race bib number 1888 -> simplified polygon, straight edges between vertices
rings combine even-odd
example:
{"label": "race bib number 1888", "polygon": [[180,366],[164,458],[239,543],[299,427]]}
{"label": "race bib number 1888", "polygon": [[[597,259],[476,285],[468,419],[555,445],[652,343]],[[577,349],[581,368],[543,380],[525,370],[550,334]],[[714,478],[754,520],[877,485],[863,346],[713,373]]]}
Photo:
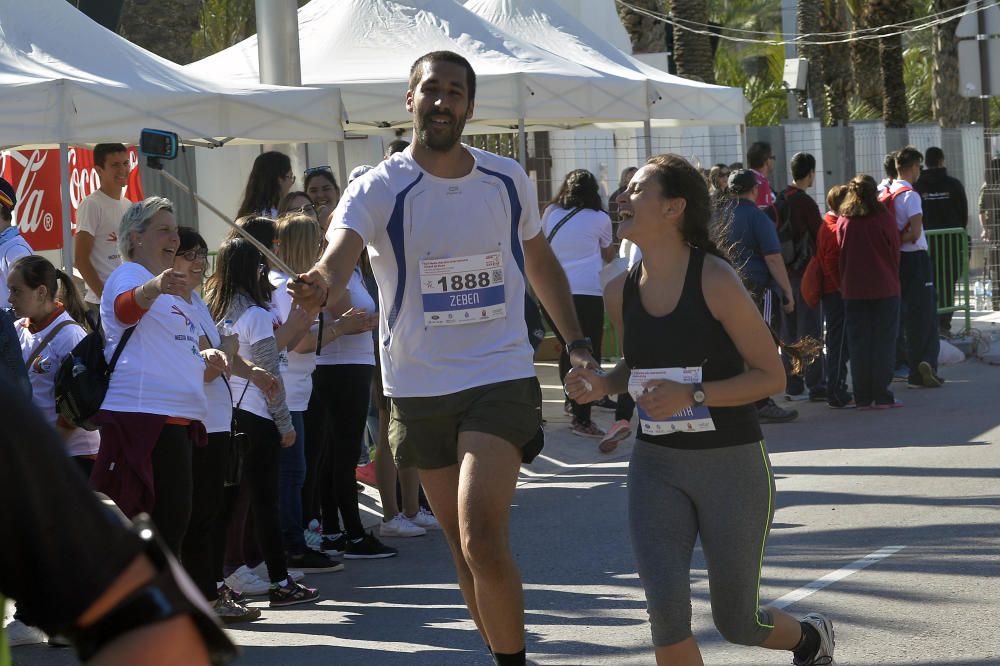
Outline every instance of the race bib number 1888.
{"label": "race bib number 1888", "polygon": [[462,257],[424,260],[420,262],[421,293],[424,312],[425,326],[446,326],[481,322],[506,317],[506,308],[502,256],[500,252]]}

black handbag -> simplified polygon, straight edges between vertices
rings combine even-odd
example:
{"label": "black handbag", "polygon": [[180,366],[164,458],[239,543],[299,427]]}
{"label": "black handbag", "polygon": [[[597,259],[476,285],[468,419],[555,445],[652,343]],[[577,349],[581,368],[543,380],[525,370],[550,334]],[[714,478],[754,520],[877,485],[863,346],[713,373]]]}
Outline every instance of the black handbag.
{"label": "black handbag", "polygon": [[[227,453],[225,472],[225,486],[228,487],[240,485],[243,475],[245,460],[250,444],[249,438],[244,432],[239,432],[239,428],[236,413],[240,408],[250,382],[248,379],[239,400],[234,408],[231,423],[229,443],[229,449]],[[226,381],[227,389],[229,386],[228,380]]]}

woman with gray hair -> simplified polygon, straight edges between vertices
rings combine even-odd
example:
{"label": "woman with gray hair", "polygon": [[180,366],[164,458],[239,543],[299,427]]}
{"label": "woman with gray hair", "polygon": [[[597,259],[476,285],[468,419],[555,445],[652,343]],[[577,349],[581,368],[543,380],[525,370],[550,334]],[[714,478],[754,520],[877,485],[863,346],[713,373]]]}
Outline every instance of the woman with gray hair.
{"label": "woman with gray hair", "polygon": [[102,408],[94,420],[101,428],[101,446],[92,476],[94,487],[111,497],[129,518],[141,512],[149,512],[171,550],[178,553],[189,522],[192,499],[192,447],[205,444],[206,402],[203,381],[207,367],[228,372],[225,353],[210,347],[194,322],[198,320],[191,305],[181,297],[190,291],[185,274],[172,268],[180,239],[170,200],[153,196],[131,206],[120,223],[118,241],[123,263],[108,276],[102,297],[101,318],[105,336],[105,357],[108,362],[121,347]]}

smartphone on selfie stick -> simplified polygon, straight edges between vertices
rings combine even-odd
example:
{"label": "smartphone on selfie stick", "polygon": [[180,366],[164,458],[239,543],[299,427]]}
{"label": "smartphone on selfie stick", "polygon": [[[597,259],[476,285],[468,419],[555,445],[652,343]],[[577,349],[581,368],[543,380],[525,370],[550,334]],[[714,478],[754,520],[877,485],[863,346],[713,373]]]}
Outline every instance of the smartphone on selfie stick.
{"label": "smartphone on selfie stick", "polygon": [[180,180],[163,169],[163,160],[174,160],[177,156],[179,143],[177,134],[169,131],[150,129],[143,129],[140,136],[139,151],[147,160],[147,166],[158,171],[169,181],[189,194],[221,219],[255,247],[265,256],[273,267],[294,278],[297,274],[271,250],[239,226],[216,207],[206,200]]}

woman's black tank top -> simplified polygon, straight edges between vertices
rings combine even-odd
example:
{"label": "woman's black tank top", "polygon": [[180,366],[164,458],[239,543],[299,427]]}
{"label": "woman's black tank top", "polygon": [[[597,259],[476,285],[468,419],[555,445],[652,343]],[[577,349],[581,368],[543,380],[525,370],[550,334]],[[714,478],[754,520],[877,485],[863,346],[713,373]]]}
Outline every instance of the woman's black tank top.
{"label": "woman's black tank top", "polygon": [[[641,303],[639,287],[642,263],[638,262],[627,276],[623,293],[623,315],[624,325],[623,348],[625,361],[630,369],[702,367],[702,383],[731,378],[745,372],[745,363],[735,345],[718,320],[714,318],[705,301],[702,289],[702,272],[706,252],[692,247],[681,295],[675,310],[663,317],[655,317],[648,314]],[[754,404],[737,407],[709,407],[715,431],[693,432],[677,432],[661,435],[647,435],[639,428],[637,439],[668,447],[689,449],[726,447],[756,442],[763,439]]]}

